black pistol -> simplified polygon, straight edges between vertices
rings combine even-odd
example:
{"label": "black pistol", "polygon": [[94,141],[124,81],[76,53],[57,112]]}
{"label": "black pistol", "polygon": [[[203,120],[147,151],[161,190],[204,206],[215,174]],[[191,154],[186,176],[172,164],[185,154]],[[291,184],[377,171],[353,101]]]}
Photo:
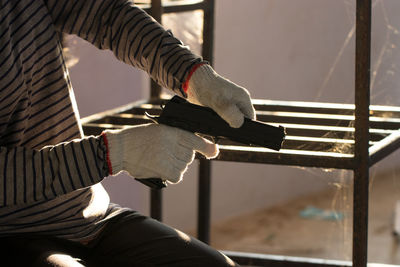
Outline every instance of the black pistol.
{"label": "black pistol", "polygon": [[[178,128],[203,135],[212,137],[214,140],[225,139],[251,146],[259,146],[268,148],[279,151],[282,145],[285,135],[285,129],[281,126],[277,127],[258,121],[245,118],[243,125],[239,128],[233,128],[215,112],[210,108],[193,104],[178,96],[175,96],[163,106],[161,114],[157,117],[149,116],[155,122]],[[159,189],[166,187],[167,183],[159,178],[151,178],[141,179],[135,178],[140,182],[154,189]]]}

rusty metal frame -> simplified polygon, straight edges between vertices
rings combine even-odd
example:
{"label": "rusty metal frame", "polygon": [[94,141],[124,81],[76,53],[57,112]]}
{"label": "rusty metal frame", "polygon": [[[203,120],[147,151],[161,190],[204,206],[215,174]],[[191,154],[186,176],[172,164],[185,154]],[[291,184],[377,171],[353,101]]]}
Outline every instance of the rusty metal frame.
{"label": "rusty metal frame", "polygon": [[[357,167],[354,157],[355,144],[354,140],[355,128],[351,126],[355,120],[355,106],[344,104],[260,100],[253,100],[259,118],[265,122],[286,127],[288,135],[281,151],[277,152],[262,147],[247,147],[221,140],[220,155],[215,160],[223,161],[246,162],[265,164],[272,164],[353,170]],[[400,107],[378,106],[371,105],[369,121],[371,128],[369,132],[369,157],[368,168],[400,147]],[[83,119],[85,134],[99,134],[103,129],[118,128],[150,122],[144,114],[145,111],[155,116],[161,112],[160,105],[165,100],[160,99],[153,101],[140,101],[115,109],[90,116]],[[351,266],[348,262],[268,255],[227,251],[226,253],[240,264],[262,266]],[[202,241],[207,242],[210,235],[210,168],[212,161],[204,161],[208,163],[199,167],[199,185],[198,236]],[[153,201],[152,206],[161,211],[160,207]],[[361,229],[356,227],[353,231],[358,233]],[[365,212],[368,207],[361,207]],[[363,246],[361,242],[356,246]],[[365,266],[361,264],[352,266]],[[366,254],[361,255],[366,259]]]}
{"label": "rusty metal frame", "polygon": [[[350,266],[362,267],[367,266],[368,220],[368,200],[369,168],[400,147],[400,108],[391,106],[370,106],[371,0],[357,0],[356,13],[355,105],[326,103],[286,101],[253,100],[257,113],[257,118],[268,123],[286,126],[288,135],[281,151],[277,152],[263,148],[243,146],[223,141],[220,147],[220,156],[215,160],[310,167],[343,169],[352,170],[354,175],[353,222],[353,256],[351,262],[316,259],[226,251],[224,252],[240,264],[259,266]],[[145,112],[155,115],[160,113],[159,105],[166,99],[160,99],[160,88],[152,84],[152,92],[149,100],[143,100],[84,118],[82,122],[86,134],[97,134],[107,128],[118,128],[148,122]],[[162,13],[181,12],[199,9],[204,10],[203,41],[203,57],[211,63],[213,58],[214,0],[185,0],[162,3],[161,0],[146,0],[142,7],[149,12],[160,22]],[[209,244],[210,232],[210,218],[211,161],[199,159],[198,238]],[[162,194],[154,191],[151,194],[151,216],[162,220]]]}

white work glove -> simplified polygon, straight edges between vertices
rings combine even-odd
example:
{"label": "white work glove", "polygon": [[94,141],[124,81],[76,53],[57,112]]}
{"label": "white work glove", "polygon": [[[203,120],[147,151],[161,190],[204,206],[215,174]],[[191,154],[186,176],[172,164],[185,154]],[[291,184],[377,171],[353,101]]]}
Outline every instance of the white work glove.
{"label": "white work glove", "polygon": [[193,103],[209,107],[222,117],[231,127],[238,128],[244,123],[244,117],[255,119],[255,111],[252,105],[249,93],[246,89],[239,86],[217,74],[210,65],[204,64],[197,68],[189,79],[187,95],[188,93],[188,100]]}
{"label": "white work glove", "polygon": [[108,151],[110,174],[116,174],[123,170],[127,171],[130,175],[136,178],[160,178],[171,183],[176,183],[180,181],[189,164],[194,160],[196,150],[208,158],[212,158],[217,156],[219,152],[217,145],[190,132],[177,128],[159,124],[144,124],[146,125],[136,126],[121,130],[108,130],[103,132],[106,141]]}

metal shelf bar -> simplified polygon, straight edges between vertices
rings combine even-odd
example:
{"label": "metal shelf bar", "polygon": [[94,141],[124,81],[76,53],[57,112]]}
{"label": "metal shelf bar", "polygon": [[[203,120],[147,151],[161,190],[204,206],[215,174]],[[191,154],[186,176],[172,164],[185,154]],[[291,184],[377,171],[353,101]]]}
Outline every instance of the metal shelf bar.
{"label": "metal shelf bar", "polygon": [[[352,266],[352,262],[350,261],[323,259],[301,257],[285,256],[253,253],[230,251],[220,251],[222,252],[240,264],[244,265],[253,266],[283,267],[291,266],[292,267],[343,267]],[[398,267],[398,265],[384,264],[372,263],[368,263],[367,266],[370,267]]]}
{"label": "metal shelf bar", "polygon": [[[162,14],[172,13],[176,13],[185,12],[202,9],[206,8],[206,4],[201,0],[182,0],[180,1],[164,1],[162,2],[166,2],[162,4],[163,11]],[[152,5],[151,1],[135,1],[135,5],[136,4],[144,10],[146,11],[150,11]]]}
{"label": "metal shelf bar", "polygon": [[[302,103],[296,102],[285,102],[284,106],[280,101],[267,100],[268,105],[262,105],[260,100],[255,100],[257,111],[269,109],[272,105],[276,112],[267,117],[258,117],[265,122],[286,127],[288,136],[281,151],[277,152],[266,148],[245,146],[222,139],[219,141],[221,150],[220,156],[216,160],[226,161],[247,162],[296,166],[344,169],[354,170],[353,158],[355,146],[354,137],[355,132],[353,115],[345,115],[353,118],[349,119],[340,127],[341,117],[335,115],[345,113],[354,114],[354,106],[342,110],[335,108],[334,114],[330,108],[323,108],[324,104],[319,102],[311,103],[315,106],[321,106],[318,111],[310,110],[307,114]],[[369,153],[371,165],[381,160],[400,147],[399,137],[400,133],[400,125],[398,108],[388,106],[370,107],[375,116],[370,116],[370,124],[375,126],[369,129]],[[156,103],[137,102],[130,105],[126,105],[119,110],[114,108],[110,113],[106,111],[82,120],[86,134],[99,134],[103,129],[120,128],[151,122],[149,118],[143,114],[159,115],[161,111],[160,105],[165,100],[161,100]],[[281,111],[291,109],[291,123],[284,122],[285,117]],[[330,114],[334,117],[327,122],[319,119],[320,114]],[[304,124],[304,117],[308,118],[308,124]],[[300,111],[301,116],[297,116],[295,111]]]}

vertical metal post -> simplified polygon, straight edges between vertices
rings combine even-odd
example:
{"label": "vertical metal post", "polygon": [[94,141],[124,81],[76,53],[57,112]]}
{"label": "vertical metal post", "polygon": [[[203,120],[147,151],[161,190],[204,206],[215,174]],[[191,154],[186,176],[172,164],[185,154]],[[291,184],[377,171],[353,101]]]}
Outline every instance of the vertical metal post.
{"label": "vertical metal post", "polygon": [[205,243],[209,244],[210,240],[210,223],[211,201],[211,161],[204,159],[199,159],[199,176],[198,199],[198,239]]}
{"label": "vertical metal post", "polygon": [[212,65],[213,65],[213,61],[214,41],[214,21],[215,5],[215,1],[213,0],[204,0],[203,3],[204,7],[203,30],[203,40],[202,53],[202,57],[206,60]]}
{"label": "vertical metal post", "polygon": [[163,10],[162,1],[160,0],[151,0],[150,14],[154,19],[160,23],[162,22],[161,17],[162,19]]}
{"label": "vertical metal post", "polygon": [[161,86],[152,79],[150,81],[150,89],[151,87],[150,95],[150,99],[159,99],[161,95],[161,90],[162,92]]}
{"label": "vertical metal post", "polygon": [[[152,0],[151,3],[150,13],[153,18],[161,24],[162,22],[163,7],[161,1],[162,0]],[[153,79],[151,79],[150,84],[151,91],[150,94],[150,99],[156,99],[160,98],[161,94],[161,86],[156,83]]]}
{"label": "vertical metal post", "polygon": [[159,189],[150,189],[150,216],[154,219],[159,220],[157,221],[162,221],[162,189],[158,190]]}
{"label": "vertical metal post", "polygon": [[[155,219],[162,221],[162,190],[150,189],[150,216]],[[161,19],[163,11],[161,0],[152,0],[151,3],[150,13],[152,17],[160,23],[161,23]],[[152,99],[159,98],[161,94],[161,87],[155,82],[151,78],[150,85],[151,89],[150,98]]]}
{"label": "vertical metal post", "polygon": [[369,116],[370,94],[370,67],[371,33],[371,0],[357,0],[356,15],[356,29],[355,86],[355,140],[354,171],[353,214],[353,267],[363,267],[367,266],[368,228],[368,206],[369,172],[369,155],[368,151],[369,145]]}
{"label": "vertical metal post", "polygon": [[[198,223],[197,225],[198,239],[206,243],[210,243],[210,235],[211,191],[211,161],[203,159],[199,159],[199,175],[198,198]],[[203,7],[204,14],[203,23],[203,36],[202,55],[203,59],[208,61],[211,65],[213,64],[214,34],[214,16],[215,4],[214,0],[203,0]]]}

